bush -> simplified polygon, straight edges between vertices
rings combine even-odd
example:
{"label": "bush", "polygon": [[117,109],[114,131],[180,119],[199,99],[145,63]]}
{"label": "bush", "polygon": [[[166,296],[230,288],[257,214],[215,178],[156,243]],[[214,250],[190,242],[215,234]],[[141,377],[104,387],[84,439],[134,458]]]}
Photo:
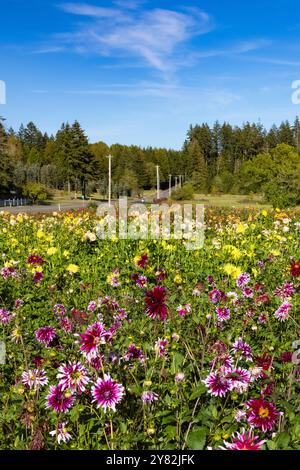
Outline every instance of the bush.
{"label": "bush", "polygon": [[96,211],[98,207],[98,204],[94,201],[90,201],[88,204],[88,208]]}
{"label": "bush", "polygon": [[266,201],[270,203],[275,207],[284,208],[297,205],[300,200],[300,157],[294,147],[284,144],[280,144],[268,153],[260,154],[251,160],[245,163],[240,174],[240,185],[247,193],[251,191],[262,193],[265,197]]}
{"label": "bush", "polygon": [[29,198],[33,200],[33,202],[42,201],[46,200],[46,199],[51,196],[46,187],[39,183],[28,183],[23,187],[22,191],[24,196]]}
{"label": "bush", "polygon": [[214,181],[214,192],[228,193],[232,193],[232,189],[234,184],[234,176],[233,174],[226,171],[221,175],[216,177]]}
{"label": "bush", "polygon": [[172,199],[177,200],[189,200],[193,199],[194,192],[194,188],[192,184],[191,183],[187,183],[183,185],[183,186],[172,193]]}

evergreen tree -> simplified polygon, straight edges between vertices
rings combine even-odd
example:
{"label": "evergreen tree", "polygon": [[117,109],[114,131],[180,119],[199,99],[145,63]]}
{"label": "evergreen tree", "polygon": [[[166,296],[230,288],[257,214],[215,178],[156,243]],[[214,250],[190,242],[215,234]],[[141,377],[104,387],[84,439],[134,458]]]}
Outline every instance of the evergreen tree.
{"label": "evergreen tree", "polygon": [[195,189],[199,190],[203,192],[207,192],[209,185],[209,174],[206,162],[201,148],[197,140],[194,139],[188,146],[188,154],[189,160],[193,162],[192,175],[191,179]]}
{"label": "evergreen tree", "polygon": [[12,165],[8,155],[7,134],[4,125],[4,118],[0,117],[0,193],[4,193],[11,189],[12,189]]}
{"label": "evergreen tree", "polygon": [[93,174],[94,165],[92,152],[90,152],[88,140],[85,134],[78,121],[75,121],[70,131],[71,144],[70,151],[71,149],[70,158],[70,168],[69,168],[72,179],[79,180],[81,189],[84,196],[86,195],[86,184],[89,179]]}

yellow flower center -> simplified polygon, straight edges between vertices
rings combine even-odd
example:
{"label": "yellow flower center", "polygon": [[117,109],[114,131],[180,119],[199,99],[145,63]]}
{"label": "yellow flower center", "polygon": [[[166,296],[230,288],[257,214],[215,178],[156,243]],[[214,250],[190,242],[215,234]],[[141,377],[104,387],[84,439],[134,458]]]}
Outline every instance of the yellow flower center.
{"label": "yellow flower center", "polygon": [[259,410],[259,413],[260,417],[265,418],[267,418],[269,415],[269,410],[266,408],[261,407]]}

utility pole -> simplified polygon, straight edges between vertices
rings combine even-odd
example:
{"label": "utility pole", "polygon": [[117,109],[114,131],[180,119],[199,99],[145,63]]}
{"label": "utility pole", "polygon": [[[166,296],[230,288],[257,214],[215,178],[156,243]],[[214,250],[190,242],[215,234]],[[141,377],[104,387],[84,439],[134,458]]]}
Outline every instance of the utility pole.
{"label": "utility pole", "polygon": [[169,197],[171,197],[172,191],[172,175],[169,175]]}
{"label": "utility pole", "polygon": [[159,168],[160,168],[157,164],[156,168],[157,172],[157,198],[159,201],[160,197],[160,179]]}
{"label": "utility pole", "polygon": [[109,173],[108,190],[108,200],[109,206],[111,205],[112,183],[112,167],[111,163],[112,159],[112,155],[111,154],[107,157],[109,161]]}

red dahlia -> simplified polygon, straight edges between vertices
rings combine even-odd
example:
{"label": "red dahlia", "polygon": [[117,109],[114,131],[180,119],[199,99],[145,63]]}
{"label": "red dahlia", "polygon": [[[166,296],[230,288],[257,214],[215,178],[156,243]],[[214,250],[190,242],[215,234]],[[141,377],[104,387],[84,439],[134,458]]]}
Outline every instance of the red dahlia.
{"label": "red dahlia", "polygon": [[290,269],[292,277],[296,277],[295,278],[300,276],[300,261],[293,261],[290,265]]}
{"label": "red dahlia", "polygon": [[264,432],[272,430],[278,418],[279,414],[274,404],[265,400],[262,398],[258,399],[254,399],[250,400],[247,404],[248,409],[247,416],[249,424],[254,427],[261,429]]}
{"label": "red dahlia", "polygon": [[30,254],[27,259],[27,264],[37,265],[41,265],[44,264],[45,260],[44,262],[43,258],[36,254]]}
{"label": "red dahlia", "polygon": [[168,316],[168,312],[167,307],[165,302],[166,298],[166,289],[163,287],[157,286],[151,291],[146,292],[145,300],[146,306],[146,313],[150,318],[162,320],[166,320]]}

